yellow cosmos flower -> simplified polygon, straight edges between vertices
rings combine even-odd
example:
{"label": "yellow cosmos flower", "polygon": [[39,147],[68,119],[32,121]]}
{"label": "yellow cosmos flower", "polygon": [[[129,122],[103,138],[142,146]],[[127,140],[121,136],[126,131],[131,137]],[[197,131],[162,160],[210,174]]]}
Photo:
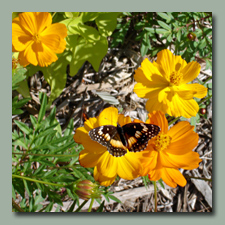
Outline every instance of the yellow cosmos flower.
{"label": "yellow cosmos flower", "polygon": [[158,111],[148,115],[149,119],[145,122],[157,125],[161,127],[161,132],[157,136],[150,140],[146,149],[138,155],[143,167],[142,176],[148,175],[150,180],[156,181],[162,178],[164,182],[168,185],[172,187],[176,187],[177,185],[184,186],[186,185],[186,180],[183,176],[178,169],[181,168],[188,170],[194,169],[198,167],[201,160],[198,153],[191,151],[196,147],[198,143],[198,134],[194,132],[194,127],[185,121],[180,122],[175,125],[168,131],[168,122],[163,112]]}
{"label": "yellow cosmos flower", "polygon": [[50,13],[46,12],[26,12],[19,14],[19,17],[14,18],[12,22],[12,51],[20,52],[19,55],[19,61],[22,66],[26,66],[30,64],[37,65],[45,67],[56,61],[58,58],[55,53],[62,53],[65,49],[66,45],[66,41],[64,39],[67,35],[67,29],[65,25],[58,23],[52,24],[52,18]]}
{"label": "yellow cosmos flower", "polygon": [[97,142],[92,140],[89,136],[89,131],[100,126],[108,125],[112,125],[117,126],[117,122],[122,126],[126,124],[131,122],[130,117],[124,117],[124,115],[118,115],[118,109],[110,107],[103,110],[97,118],[91,118],[84,122],[84,127],[79,127],[76,131],[74,137],[75,142],[82,144],[85,149],[80,152],[79,159],[80,165],[84,167],[94,167],[94,179],[104,186],[108,186],[112,184],[117,176],[127,180],[131,180],[139,176],[142,171],[142,167],[140,161],[136,158],[139,153],[129,152],[128,149],[126,154],[120,157],[115,157],[110,154],[107,150],[107,148]]}
{"label": "yellow cosmos flower", "polygon": [[134,78],[138,82],[134,88],[134,92],[140,97],[149,99],[146,104],[146,108],[151,114],[151,112],[159,110],[170,115],[175,117],[182,116],[186,118],[189,118],[196,115],[199,109],[197,102],[193,99],[194,97],[198,98],[202,98],[206,96],[207,92],[207,88],[202,85],[194,83],[195,84],[187,84],[191,81],[195,79],[198,75],[201,69],[200,65],[196,62],[192,62],[188,63],[179,56],[175,56],[167,49],[163,50],[157,54],[157,61],[152,63],[146,58],[141,65],[135,72]]}

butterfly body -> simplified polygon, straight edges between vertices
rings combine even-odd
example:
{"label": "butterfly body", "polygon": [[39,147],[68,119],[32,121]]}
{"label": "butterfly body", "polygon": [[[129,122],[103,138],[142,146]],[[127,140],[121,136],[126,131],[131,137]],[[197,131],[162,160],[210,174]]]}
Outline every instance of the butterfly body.
{"label": "butterfly body", "polygon": [[107,148],[108,152],[112,155],[116,157],[120,157],[125,155],[128,149],[131,152],[140,152],[146,148],[149,140],[160,132],[160,128],[156,125],[143,123],[129,123],[121,127],[118,123],[117,126],[109,125],[101,126],[93,129],[89,131],[89,135],[92,140],[96,141]]}

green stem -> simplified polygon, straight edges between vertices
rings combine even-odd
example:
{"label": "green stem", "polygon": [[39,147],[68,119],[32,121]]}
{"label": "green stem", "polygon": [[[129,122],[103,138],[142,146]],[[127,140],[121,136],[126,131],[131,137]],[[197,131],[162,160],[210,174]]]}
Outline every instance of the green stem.
{"label": "green stem", "polygon": [[33,182],[41,183],[44,184],[54,186],[64,187],[66,185],[60,184],[52,183],[38,180],[31,178],[18,175],[12,174],[12,177],[17,178],[18,178],[26,180]]}
{"label": "green stem", "polygon": [[155,210],[153,211],[157,212],[157,188],[156,181],[153,181],[154,187],[154,191],[155,205]]}
{"label": "green stem", "polygon": [[209,96],[206,98],[201,99],[198,103],[199,105],[204,102],[210,99],[211,98],[213,97],[211,96]]}
{"label": "green stem", "polygon": [[88,211],[89,212],[91,212],[92,207],[94,202],[94,198],[92,198],[91,201]]}
{"label": "green stem", "polygon": [[89,200],[85,200],[75,211],[75,212],[79,212],[82,208],[88,201]]}
{"label": "green stem", "polygon": [[12,154],[18,155],[22,155],[29,156],[27,155],[35,156],[39,156],[54,157],[75,157],[79,155],[79,153],[71,155],[64,155],[50,154],[39,154],[25,153],[15,153],[13,152]]}
{"label": "green stem", "polygon": [[169,125],[173,124],[174,123],[181,118],[179,117],[178,117],[174,119],[170,122],[169,121]]}

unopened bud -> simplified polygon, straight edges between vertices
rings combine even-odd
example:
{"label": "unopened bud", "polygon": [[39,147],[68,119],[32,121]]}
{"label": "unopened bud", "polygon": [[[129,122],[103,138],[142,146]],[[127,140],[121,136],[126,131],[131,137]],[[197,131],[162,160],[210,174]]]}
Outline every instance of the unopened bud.
{"label": "unopened bud", "polygon": [[91,198],[101,198],[101,191],[99,189],[99,185],[88,180],[83,180],[76,183],[75,182],[74,189],[75,187],[75,192],[79,197],[80,198],[84,200],[87,200]]}
{"label": "unopened bud", "polygon": [[191,32],[187,34],[187,38],[192,41],[194,41],[196,37],[196,34],[192,32]]}
{"label": "unopened bud", "polygon": [[206,109],[205,108],[201,108],[200,111],[200,113],[204,115],[206,113]]}

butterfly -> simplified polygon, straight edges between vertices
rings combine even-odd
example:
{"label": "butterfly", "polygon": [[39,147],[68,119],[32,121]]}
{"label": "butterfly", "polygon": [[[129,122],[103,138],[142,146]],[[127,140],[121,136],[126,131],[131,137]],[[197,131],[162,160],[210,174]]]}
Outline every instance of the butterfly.
{"label": "butterfly", "polygon": [[144,150],[147,146],[150,139],[157,135],[160,131],[160,127],[156,125],[143,123],[129,123],[121,127],[118,123],[117,126],[110,125],[106,125],[95,128],[89,131],[89,135],[91,139],[106,147],[108,152],[113,156],[118,157],[124,156],[127,152],[127,148],[131,152],[139,152]]}

